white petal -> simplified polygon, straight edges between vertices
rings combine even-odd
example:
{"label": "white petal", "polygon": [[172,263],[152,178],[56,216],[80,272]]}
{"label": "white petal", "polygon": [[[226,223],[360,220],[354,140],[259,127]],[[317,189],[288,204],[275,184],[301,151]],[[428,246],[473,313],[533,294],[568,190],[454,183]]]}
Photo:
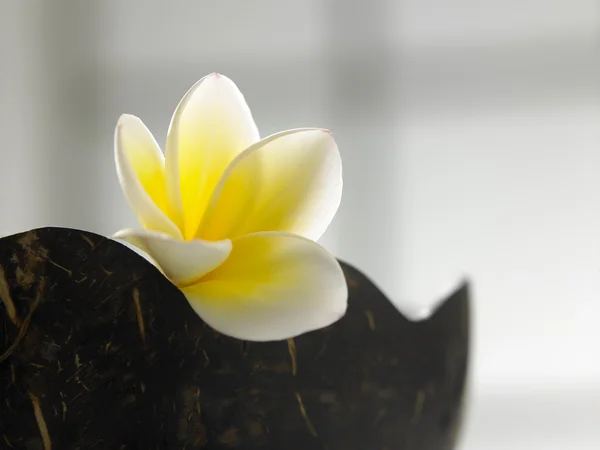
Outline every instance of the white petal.
{"label": "white petal", "polygon": [[173,116],[168,132],[166,150],[166,172],[167,192],[171,203],[178,206],[181,211],[185,238],[190,238],[194,236],[214,188],[228,165],[235,157],[249,146],[259,140],[258,131],[245,99],[233,81],[223,75],[213,74],[203,78],[188,91],[179,104]]}
{"label": "white petal", "polygon": [[164,157],[152,135],[139,118],[125,114],[119,118],[115,132],[115,160],[118,178],[125,196],[140,224],[145,228],[166,233],[179,238],[181,234],[175,223],[168,216],[168,205],[166,194],[164,171]]}
{"label": "white petal", "polygon": [[240,339],[255,341],[282,340],[331,325],[343,316],[347,308],[347,284],[341,268],[336,259],[322,247],[309,239],[286,233],[275,233],[271,232],[248,235],[234,240],[231,254],[223,264],[192,285],[181,289],[193,308],[205,322],[221,333]]}
{"label": "white petal", "polygon": [[145,230],[125,229],[116,233],[113,238],[122,239],[136,246],[148,254],[156,263],[167,277],[175,284],[179,286],[193,282],[216,268],[224,262],[230,254],[232,246],[230,240],[224,240],[216,242],[208,242],[199,240],[185,241],[173,238],[165,234]]}
{"label": "white petal", "polygon": [[249,148],[233,161],[217,186],[206,214],[197,236],[209,240],[240,236],[261,231],[279,231],[297,234],[316,240],[324,233],[338,209],[342,192],[342,163],[337,145],[329,132],[321,129],[298,129],[278,133],[262,140]]}

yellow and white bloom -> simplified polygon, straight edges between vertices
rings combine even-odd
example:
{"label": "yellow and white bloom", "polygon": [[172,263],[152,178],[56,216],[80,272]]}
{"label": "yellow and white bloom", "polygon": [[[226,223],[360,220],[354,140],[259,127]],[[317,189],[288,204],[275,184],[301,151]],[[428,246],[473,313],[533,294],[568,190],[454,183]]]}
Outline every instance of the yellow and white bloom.
{"label": "yellow and white bloom", "polygon": [[118,177],[127,200],[143,228],[120,230],[114,237],[128,241],[148,254],[165,275],[181,290],[199,316],[213,328],[232,337],[256,341],[281,340],[330,325],[343,316],[347,307],[347,284],[337,260],[315,241],[323,234],[338,209],[342,190],[342,167],[337,145],[329,132],[321,129],[297,129],[281,132],[260,140],[258,131],[244,97],[233,82],[223,75],[213,74],[203,78],[188,91],[176,108],[168,132],[164,156],[152,135],[139,118],[129,115],[120,116],[115,133],[115,154]]}

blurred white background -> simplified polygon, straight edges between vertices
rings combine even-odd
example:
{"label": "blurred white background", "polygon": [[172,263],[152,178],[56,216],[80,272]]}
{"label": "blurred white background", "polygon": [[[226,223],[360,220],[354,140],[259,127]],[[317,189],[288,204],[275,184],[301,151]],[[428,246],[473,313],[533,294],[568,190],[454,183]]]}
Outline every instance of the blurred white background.
{"label": "blurred white background", "polygon": [[176,103],[195,80],[216,70],[232,78],[244,93],[263,136],[288,128],[318,126],[332,129],[342,152],[345,174],[344,202],[324,242],[335,254],[366,271],[407,314],[432,304],[467,274],[474,283],[475,335],[468,419],[461,450],[510,449],[583,450],[600,448],[600,165],[600,17],[598,0],[372,0],[353,3],[341,0],[253,1],[38,1],[0,0],[0,236],[45,225],[76,227],[107,235],[136,223],[120,191],[114,170],[112,140],[117,117],[125,111],[141,117],[162,143]]}

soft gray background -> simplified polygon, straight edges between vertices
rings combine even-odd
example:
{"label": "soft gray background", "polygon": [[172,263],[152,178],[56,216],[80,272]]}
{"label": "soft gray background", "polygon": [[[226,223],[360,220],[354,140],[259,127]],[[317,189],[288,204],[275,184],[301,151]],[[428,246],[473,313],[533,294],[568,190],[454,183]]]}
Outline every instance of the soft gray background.
{"label": "soft gray background", "polygon": [[461,450],[510,449],[600,449],[600,185],[599,8],[597,0],[351,0],[243,1],[36,1],[0,0],[0,235],[45,225],[63,225],[107,234],[136,223],[119,190],[112,157],[113,127],[123,111],[141,116],[162,143],[175,104],[194,81],[215,70],[230,76],[245,94],[263,136],[300,125],[331,128],[342,151],[345,173],[344,202],[324,242],[333,252],[363,269],[409,314],[432,304],[465,274],[475,280],[475,342],[469,415]]}

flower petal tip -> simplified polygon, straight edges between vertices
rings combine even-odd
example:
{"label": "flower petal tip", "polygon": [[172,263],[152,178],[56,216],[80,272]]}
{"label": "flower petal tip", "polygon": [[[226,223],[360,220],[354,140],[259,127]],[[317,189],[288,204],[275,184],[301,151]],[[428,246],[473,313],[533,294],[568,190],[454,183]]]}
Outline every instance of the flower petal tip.
{"label": "flower petal tip", "polygon": [[137,122],[141,120],[136,116],[131,114],[125,113],[120,115],[117,121],[117,127],[136,121],[134,122]]}
{"label": "flower petal tip", "polygon": [[232,244],[230,240],[211,242],[197,240],[185,241],[172,237],[167,234],[143,229],[123,229],[114,234],[113,238],[124,240],[145,252],[153,258],[169,280],[178,286],[189,285],[217,267],[225,261],[231,252]]}

